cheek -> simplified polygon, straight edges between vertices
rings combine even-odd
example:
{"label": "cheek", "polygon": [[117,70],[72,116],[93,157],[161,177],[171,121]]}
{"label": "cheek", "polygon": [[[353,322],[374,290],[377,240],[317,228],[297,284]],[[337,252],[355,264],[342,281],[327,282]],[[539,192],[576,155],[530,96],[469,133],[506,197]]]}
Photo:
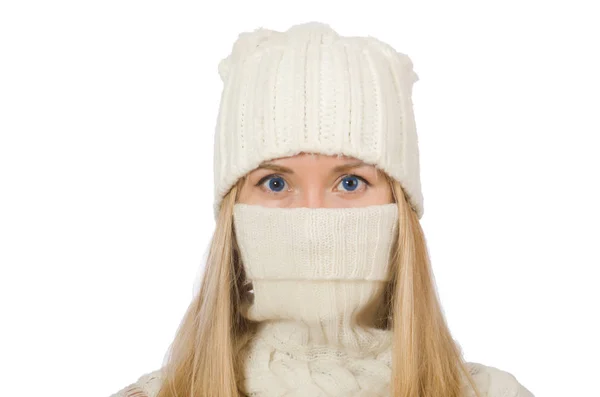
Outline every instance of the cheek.
{"label": "cheek", "polygon": [[391,203],[395,201],[394,198],[392,189],[388,180],[383,176],[379,176],[377,184],[376,183],[377,189],[377,193],[380,197],[383,202],[387,203]]}
{"label": "cheek", "polygon": [[246,180],[241,186],[239,192],[238,198],[238,202],[249,203],[250,200],[251,202],[252,191],[253,193],[253,187],[251,183],[247,178]]}
{"label": "cheek", "polygon": [[378,202],[382,204],[386,203],[390,203],[394,202],[393,197],[392,191],[388,185],[384,184],[384,185],[377,189],[377,198]]}

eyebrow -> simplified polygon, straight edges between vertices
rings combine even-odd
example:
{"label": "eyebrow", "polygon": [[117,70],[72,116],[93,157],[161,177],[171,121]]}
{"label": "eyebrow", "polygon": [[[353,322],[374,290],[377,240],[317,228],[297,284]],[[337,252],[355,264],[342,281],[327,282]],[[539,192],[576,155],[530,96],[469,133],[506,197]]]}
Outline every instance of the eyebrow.
{"label": "eyebrow", "polygon": [[[269,162],[262,162],[256,169],[268,169],[273,170],[277,172],[289,174],[294,174],[293,170],[287,167],[276,164]],[[364,166],[367,166],[368,164],[362,161],[356,161],[336,166],[332,169],[331,173],[343,172],[347,170]]]}

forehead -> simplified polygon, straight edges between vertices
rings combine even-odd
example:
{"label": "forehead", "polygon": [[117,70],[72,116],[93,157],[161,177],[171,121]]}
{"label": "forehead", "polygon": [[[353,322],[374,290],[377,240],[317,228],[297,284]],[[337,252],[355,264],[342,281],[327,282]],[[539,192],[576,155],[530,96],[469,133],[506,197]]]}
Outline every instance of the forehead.
{"label": "forehead", "polygon": [[272,171],[290,174],[294,174],[297,172],[307,172],[311,174],[324,173],[328,174],[344,172],[349,172],[355,169],[361,169],[365,171],[374,172],[378,174],[382,172],[376,165],[364,162],[363,160],[351,156],[341,155],[329,155],[317,153],[300,153],[293,156],[282,157],[266,160],[259,164],[251,173],[261,170],[266,171]]}
{"label": "forehead", "polygon": [[279,164],[295,162],[306,161],[313,161],[338,163],[355,162],[360,162],[361,160],[354,157],[341,154],[329,155],[327,154],[307,152],[302,152],[293,156],[280,157],[265,161],[262,163],[275,163]]}

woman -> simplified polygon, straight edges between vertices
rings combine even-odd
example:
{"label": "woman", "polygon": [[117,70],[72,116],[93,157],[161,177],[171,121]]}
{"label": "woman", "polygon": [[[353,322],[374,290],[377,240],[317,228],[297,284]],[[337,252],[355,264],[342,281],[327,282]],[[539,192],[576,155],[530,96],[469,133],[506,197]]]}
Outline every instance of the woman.
{"label": "woman", "polygon": [[229,56],[219,63],[219,72],[224,84],[214,145],[215,216],[216,227],[200,289],[185,315],[161,369],[147,374],[114,395],[119,397],[344,396],[445,396],[530,397],[534,396],[507,371],[477,363],[465,362],[459,345],[451,336],[436,291],[420,220],[423,214],[417,138],[412,103],[412,86],[418,79],[409,57],[373,37],[342,37],[324,23],[312,22],[296,25],[284,32],[261,28],[240,34]]}

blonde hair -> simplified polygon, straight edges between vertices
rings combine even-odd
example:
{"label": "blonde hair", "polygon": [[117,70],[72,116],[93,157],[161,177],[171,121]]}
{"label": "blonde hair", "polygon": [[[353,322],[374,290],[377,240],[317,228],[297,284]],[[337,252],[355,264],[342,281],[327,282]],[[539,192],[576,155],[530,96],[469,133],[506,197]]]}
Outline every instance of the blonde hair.
{"label": "blonde hair", "polygon": [[[391,397],[417,397],[432,396],[455,397],[464,396],[464,377],[468,380],[477,397],[481,396],[462,356],[461,350],[452,337],[437,295],[423,231],[416,214],[410,206],[400,183],[386,175],[399,210],[399,222],[397,243],[391,259],[393,276],[386,289],[387,321],[386,328],[392,329],[393,335]],[[224,198],[220,207],[215,231],[211,241],[201,286],[186,312],[161,368],[163,381],[157,397],[243,397],[236,384],[237,378],[235,356],[237,343],[250,334],[253,324],[241,316],[238,309],[242,303],[243,290],[246,282],[233,230],[233,208],[245,178],[241,178]]]}

